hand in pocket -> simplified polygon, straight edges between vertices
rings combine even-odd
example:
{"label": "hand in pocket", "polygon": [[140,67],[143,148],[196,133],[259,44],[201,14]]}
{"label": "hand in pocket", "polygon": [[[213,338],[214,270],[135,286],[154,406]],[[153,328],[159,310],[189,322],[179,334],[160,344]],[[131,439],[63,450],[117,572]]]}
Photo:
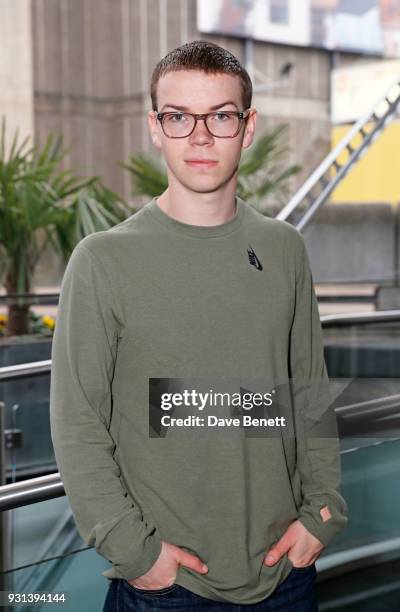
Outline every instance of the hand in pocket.
{"label": "hand in pocket", "polygon": [[164,588],[172,585],[176,578],[177,570],[179,565],[183,565],[200,573],[207,573],[208,569],[203,563],[200,558],[195,555],[191,554],[172,544],[162,541],[162,546],[160,554],[157,560],[146,574],[126,581],[132,586],[142,589],[154,590]]}

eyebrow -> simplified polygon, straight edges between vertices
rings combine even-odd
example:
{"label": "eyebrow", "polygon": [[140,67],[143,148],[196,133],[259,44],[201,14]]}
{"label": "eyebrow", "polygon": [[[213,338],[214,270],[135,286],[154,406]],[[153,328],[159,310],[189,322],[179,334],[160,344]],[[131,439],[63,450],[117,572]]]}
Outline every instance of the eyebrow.
{"label": "eyebrow", "polygon": [[[161,110],[161,111],[166,107],[168,107],[176,109],[183,111],[188,111],[190,110],[186,107],[173,104],[164,104]],[[231,101],[226,101],[226,102],[219,104],[210,107],[210,110],[215,110],[224,106],[231,104],[238,108],[235,102]]]}

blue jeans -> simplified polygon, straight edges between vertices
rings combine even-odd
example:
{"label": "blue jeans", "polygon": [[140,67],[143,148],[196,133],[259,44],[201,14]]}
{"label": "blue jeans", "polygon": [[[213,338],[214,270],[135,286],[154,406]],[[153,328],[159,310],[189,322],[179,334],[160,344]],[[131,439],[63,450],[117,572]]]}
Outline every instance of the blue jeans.
{"label": "blue jeans", "polygon": [[275,590],[269,597],[255,604],[237,604],[215,601],[196,594],[181,586],[176,584],[158,590],[144,590],[130,585],[125,579],[112,579],[106,597],[103,612],[135,612],[171,610],[178,612],[201,611],[221,612],[318,612],[318,608],[315,585],[316,581],[316,572],[315,563],[305,568],[293,568],[289,575]]}

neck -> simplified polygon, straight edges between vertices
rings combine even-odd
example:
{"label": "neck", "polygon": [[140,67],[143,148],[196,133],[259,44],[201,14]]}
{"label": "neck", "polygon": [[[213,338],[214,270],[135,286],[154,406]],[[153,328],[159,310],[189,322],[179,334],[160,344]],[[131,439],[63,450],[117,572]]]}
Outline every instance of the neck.
{"label": "neck", "polygon": [[157,198],[157,205],[169,216],[181,222],[192,225],[203,226],[210,226],[219,225],[228,221],[236,215],[235,205],[236,181],[226,185],[214,192],[200,193],[189,190],[181,185],[169,185],[167,189]]}

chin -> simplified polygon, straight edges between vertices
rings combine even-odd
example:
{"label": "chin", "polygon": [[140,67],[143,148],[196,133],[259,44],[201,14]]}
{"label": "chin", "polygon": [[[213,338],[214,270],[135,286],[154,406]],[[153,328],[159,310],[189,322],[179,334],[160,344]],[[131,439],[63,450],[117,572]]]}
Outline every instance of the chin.
{"label": "chin", "polygon": [[178,178],[179,182],[186,186],[190,189],[197,191],[202,191],[206,192],[215,190],[224,185],[229,181],[230,177],[214,177],[202,175],[197,176],[193,176],[189,177],[187,176]]}
{"label": "chin", "polygon": [[212,182],[207,183],[198,181],[200,182],[183,183],[185,187],[191,191],[199,193],[209,193],[214,192],[221,188],[224,183],[210,183]]}

